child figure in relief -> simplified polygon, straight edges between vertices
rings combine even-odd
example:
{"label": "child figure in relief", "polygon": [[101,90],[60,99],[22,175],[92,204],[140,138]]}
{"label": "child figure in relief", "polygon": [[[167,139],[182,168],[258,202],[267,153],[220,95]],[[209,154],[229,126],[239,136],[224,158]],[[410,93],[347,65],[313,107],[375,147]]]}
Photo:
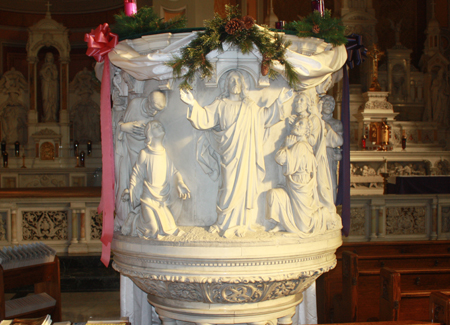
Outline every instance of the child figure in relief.
{"label": "child figure in relief", "polygon": [[137,161],[133,168],[132,174],[130,180],[129,189],[124,190],[122,197],[122,201],[130,201],[134,209],[141,205],[141,213],[135,214],[131,212],[123,227],[130,227],[132,235],[138,235],[146,239],[153,238],[160,238],[167,235],[180,235],[184,232],[176,226],[172,213],[169,209],[171,188],[175,187],[181,199],[190,198],[190,190],[184,183],[181,175],[170,160],[162,143],[165,133],[163,125],[158,120],[153,120],[148,123],[145,128],[146,142],[146,147],[140,151]]}
{"label": "child figure in relief", "polygon": [[311,144],[307,141],[312,127],[310,118],[304,117],[298,119],[292,127],[291,135],[287,136],[285,143],[278,151],[275,157],[276,162],[283,167],[283,173],[286,177],[286,189],[280,188],[269,190],[266,199],[266,217],[269,221],[272,227],[271,232],[284,231],[297,234],[303,237],[320,234],[325,232],[327,228],[327,220],[331,219],[330,212],[322,206],[319,200],[317,189],[317,162]]}

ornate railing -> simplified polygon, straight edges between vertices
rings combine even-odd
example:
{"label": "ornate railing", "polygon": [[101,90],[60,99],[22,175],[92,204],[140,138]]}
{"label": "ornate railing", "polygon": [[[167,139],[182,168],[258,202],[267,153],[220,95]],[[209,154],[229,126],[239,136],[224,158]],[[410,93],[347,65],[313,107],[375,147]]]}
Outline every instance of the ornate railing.
{"label": "ornate railing", "polygon": [[347,242],[368,241],[426,240],[446,240],[450,239],[450,194],[440,194],[438,195],[386,195],[352,196],[351,201],[351,227],[349,237],[343,239]]}
{"label": "ornate railing", "polygon": [[45,189],[17,189],[0,192],[0,246],[6,246],[24,244],[35,242],[43,242],[52,247],[59,253],[63,252],[76,253],[101,252],[101,245],[100,241],[102,224],[101,216],[97,212],[100,192],[100,188],[61,188]]}

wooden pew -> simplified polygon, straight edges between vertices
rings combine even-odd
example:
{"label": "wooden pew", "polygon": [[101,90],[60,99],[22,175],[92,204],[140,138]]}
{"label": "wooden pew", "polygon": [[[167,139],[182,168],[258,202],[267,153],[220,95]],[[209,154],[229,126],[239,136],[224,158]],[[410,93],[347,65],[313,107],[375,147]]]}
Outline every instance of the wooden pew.
{"label": "wooden pew", "polygon": [[[416,265],[424,263],[431,267],[436,267],[450,264],[450,241],[415,241],[413,242],[374,242],[352,243],[345,243],[336,251],[337,263],[335,268],[319,277],[316,283],[317,300],[318,322],[321,324],[335,322],[338,316],[339,310],[334,310],[333,300],[337,300],[337,295],[342,294],[343,287],[342,270],[342,252],[349,251],[358,255],[358,269],[363,270],[369,268],[380,268],[384,266],[397,267],[396,260],[401,259],[404,264],[412,267]],[[378,301],[376,305],[374,316],[378,317]],[[379,288],[379,281],[376,281],[377,288]],[[368,320],[361,318],[360,321]],[[347,320],[350,322],[355,320]]]}
{"label": "wooden pew", "polygon": [[[433,291],[441,291],[445,293],[450,293],[450,268],[426,269],[395,270],[390,268],[382,268],[380,274],[380,279],[379,318],[383,321],[394,321],[408,319],[414,319],[423,320],[429,318],[431,305],[430,296]],[[444,297],[440,295],[431,297],[434,304],[443,301]]]}
{"label": "wooden pew", "polygon": [[450,254],[439,254],[419,255],[415,254],[403,255],[393,255],[384,257],[360,256],[348,251],[342,252],[342,294],[336,296],[333,302],[334,306],[334,322],[350,322],[378,320],[379,308],[378,299],[372,299],[369,297],[377,297],[380,291],[380,285],[379,276],[381,267],[388,266],[392,268],[413,269],[420,265],[421,268],[436,269],[444,267],[450,268]]}
{"label": "wooden pew", "polygon": [[429,319],[434,323],[440,323],[444,325],[450,325],[450,296],[445,294],[441,292],[432,292],[430,296],[429,305]]}

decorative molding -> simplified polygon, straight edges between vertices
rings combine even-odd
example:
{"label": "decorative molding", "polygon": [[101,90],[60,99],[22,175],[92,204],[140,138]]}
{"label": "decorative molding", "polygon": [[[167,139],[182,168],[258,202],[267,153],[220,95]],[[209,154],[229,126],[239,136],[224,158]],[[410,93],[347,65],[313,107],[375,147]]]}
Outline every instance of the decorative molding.
{"label": "decorative molding", "polygon": [[142,275],[137,272],[123,269],[119,267],[117,263],[113,263],[114,269],[131,278],[135,284],[145,292],[158,297],[186,301],[219,304],[229,304],[252,303],[276,299],[296,294],[303,291],[313,283],[325,270],[314,271],[310,276],[300,276],[294,279],[281,280],[277,281],[254,281],[250,278],[244,278],[231,282],[227,282],[219,281],[223,278],[216,278],[216,280],[209,278],[200,282],[195,281],[191,278],[185,278],[181,281],[173,280],[173,277],[167,281],[147,277],[133,276],[133,274]]}
{"label": "decorative molding", "polygon": [[[113,263],[113,268],[120,273],[133,279],[137,278],[157,281],[170,282],[199,283],[205,284],[206,283],[234,284],[245,283],[273,282],[291,280],[306,277],[320,276],[322,273],[327,272],[336,266],[336,259],[329,266],[315,270],[305,271],[293,273],[283,273],[267,276],[262,275],[258,276],[238,276],[234,277],[214,276],[195,276],[182,275],[162,274],[160,275],[156,274],[155,269],[147,268],[148,273],[143,270],[145,269],[139,269],[135,266],[124,265],[116,260]],[[204,263],[199,263],[199,267]]]}
{"label": "decorative molding", "polygon": [[46,129],[43,129],[33,134],[33,136],[50,136],[59,135],[56,132],[48,128],[44,128]]}

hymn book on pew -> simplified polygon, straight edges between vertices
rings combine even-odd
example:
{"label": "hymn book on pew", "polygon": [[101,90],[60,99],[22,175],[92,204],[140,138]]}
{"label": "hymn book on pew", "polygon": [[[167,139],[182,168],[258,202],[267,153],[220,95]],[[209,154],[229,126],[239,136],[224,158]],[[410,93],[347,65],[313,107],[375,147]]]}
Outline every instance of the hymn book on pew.
{"label": "hymn book on pew", "polygon": [[46,315],[38,318],[16,318],[12,320],[5,320],[1,321],[0,325],[51,325],[52,323],[51,317],[50,315]]}

